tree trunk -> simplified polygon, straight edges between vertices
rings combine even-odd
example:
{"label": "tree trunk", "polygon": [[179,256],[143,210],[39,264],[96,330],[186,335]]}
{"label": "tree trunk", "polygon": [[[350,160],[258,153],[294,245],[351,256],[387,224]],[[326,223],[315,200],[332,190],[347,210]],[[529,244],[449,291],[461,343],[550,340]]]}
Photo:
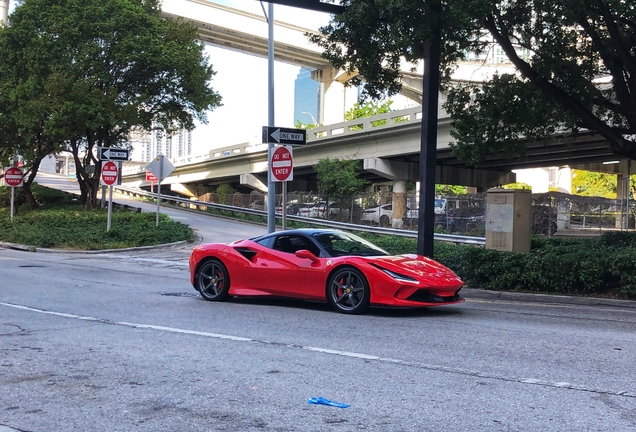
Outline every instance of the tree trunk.
{"label": "tree trunk", "polygon": [[32,210],[37,210],[38,204],[31,190],[31,186],[36,176],[40,165],[43,158],[36,158],[33,162],[30,169],[29,174],[26,180],[23,184],[23,188],[22,192],[27,202]]}

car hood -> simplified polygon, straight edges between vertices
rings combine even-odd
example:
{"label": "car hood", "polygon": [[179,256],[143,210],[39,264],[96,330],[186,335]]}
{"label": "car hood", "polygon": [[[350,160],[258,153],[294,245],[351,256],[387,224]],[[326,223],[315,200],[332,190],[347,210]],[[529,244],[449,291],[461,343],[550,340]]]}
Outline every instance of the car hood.
{"label": "car hood", "polygon": [[408,255],[374,257],[372,263],[391,271],[422,280],[421,279],[433,276],[439,278],[455,281],[459,280],[458,276],[452,271],[435,260],[419,255],[408,254]]}

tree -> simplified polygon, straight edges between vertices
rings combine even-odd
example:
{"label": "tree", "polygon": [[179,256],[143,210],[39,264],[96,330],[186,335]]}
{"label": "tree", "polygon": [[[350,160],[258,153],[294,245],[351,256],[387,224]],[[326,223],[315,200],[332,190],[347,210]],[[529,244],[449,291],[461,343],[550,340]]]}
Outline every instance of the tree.
{"label": "tree", "polygon": [[467,188],[463,186],[454,185],[450,185],[436,184],[435,187],[435,191],[436,195],[449,196],[463,195],[467,194]]}
{"label": "tree", "polygon": [[[509,1],[463,0],[443,2],[440,15],[431,12],[441,0],[341,0],[346,10],[321,29],[322,34],[309,38],[324,48],[326,57],[336,67],[360,74],[352,79],[354,86],[365,80],[365,94],[375,98],[399,91],[402,59],[414,65],[424,57],[425,41],[429,40],[437,22],[442,33],[441,73],[443,85],[449,89],[449,97],[445,107],[453,118],[455,150],[460,157],[466,157],[477,163],[490,153],[504,151],[510,155],[523,152],[517,140],[547,138],[556,132],[587,129],[603,136],[614,154],[636,159],[636,18],[633,1],[609,0],[520,0]],[[481,52],[492,47],[492,42],[497,44],[516,68],[516,74],[500,75],[483,84],[448,85],[457,60],[463,60],[468,52]]]}
{"label": "tree", "polygon": [[572,178],[572,188],[574,194],[584,196],[590,196],[610,198],[614,199],[617,198],[617,182],[616,175],[604,173],[586,171],[582,170],[574,170]]}
{"label": "tree", "polygon": [[349,196],[359,192],[369,181],[359,178],[360,161],[356,160],[343,160],[326,158],[320,160],[313,168],[317,173],[319,193],[328,196]]}
{"label": "tree", "polygon": [[[0,96],[2,115],[10,118],[12,143],[3,139],[0,147],[11,147],[17,140],[22,147],[35,136],[46,137],[48,153],[59,151],[61,145],[73,155],[83,199],[89,208],[95,205],[101,170],[96,157],[96,146],[119,147],[126,145],[130,134],[134,129],[174,131],[179,128],[193,128],[195,119],[205,123],[205,112],[220,105],[221,97],[208,86],[214,73],[203,53],[203,44],[196,42],[196,29],[189,24],[161,18],[157,0],[30,0],[15,10],[11,17],[9,26],[0,30],[0,56],[6,60],[0,70],[0,89],[8,89],[7,95]],[[45,108],[19,116],[13,114],[12,106],[21,107],[32,103]],[[94,164],[95,170],[86,169]]]}
{"label": "tree", "polygon": [[[362,103],[357,101],[344,115],[344,120],[347,121],[369,117],[374,115],[387,113],[391,111],[391,106],[393,102],[390,100],[380,101],[381,102],[369,101]],[[373,127],[386,125],[386,120],[380,120],[372,122]],[[351,130],[361,129],[361,126],[352,126]]]}

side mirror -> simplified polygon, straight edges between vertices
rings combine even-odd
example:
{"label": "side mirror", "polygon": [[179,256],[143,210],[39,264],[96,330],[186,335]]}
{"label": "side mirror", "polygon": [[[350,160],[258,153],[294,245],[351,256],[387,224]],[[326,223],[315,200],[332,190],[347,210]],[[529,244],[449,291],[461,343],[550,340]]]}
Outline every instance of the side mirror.
{"label": "side mirror", "polygon": [[312,261],[312,263],[317,263],[320,261],[319,260],[313,253],[308,250],[299,250],[295,252],[295,256],[302,259],[308,259]]}

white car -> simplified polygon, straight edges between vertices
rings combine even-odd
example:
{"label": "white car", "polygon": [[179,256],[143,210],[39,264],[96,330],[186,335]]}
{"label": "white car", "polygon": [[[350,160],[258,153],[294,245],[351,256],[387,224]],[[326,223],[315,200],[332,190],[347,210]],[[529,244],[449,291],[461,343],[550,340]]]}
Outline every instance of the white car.
{"label": "white car", "polygon": [[[386,204],[384,205],[363,210],[362,209],[361,220],[362,222],[366,222],[372,224],[376,224],[382,227],[389,227],[392,223],[392,204]],[[412,210],[407,207],[406,209],[405,218],[410,221],[417,221],[418,217],[418,209]]]}
{"label": "white car", "polygon": [[362,210],[361,217],[360,219],[363,223],[366,222],[370,224],[376,224],[383,227],[387,227],[391,225],[392,213],[392,204],[386,204],[380,206]]}

